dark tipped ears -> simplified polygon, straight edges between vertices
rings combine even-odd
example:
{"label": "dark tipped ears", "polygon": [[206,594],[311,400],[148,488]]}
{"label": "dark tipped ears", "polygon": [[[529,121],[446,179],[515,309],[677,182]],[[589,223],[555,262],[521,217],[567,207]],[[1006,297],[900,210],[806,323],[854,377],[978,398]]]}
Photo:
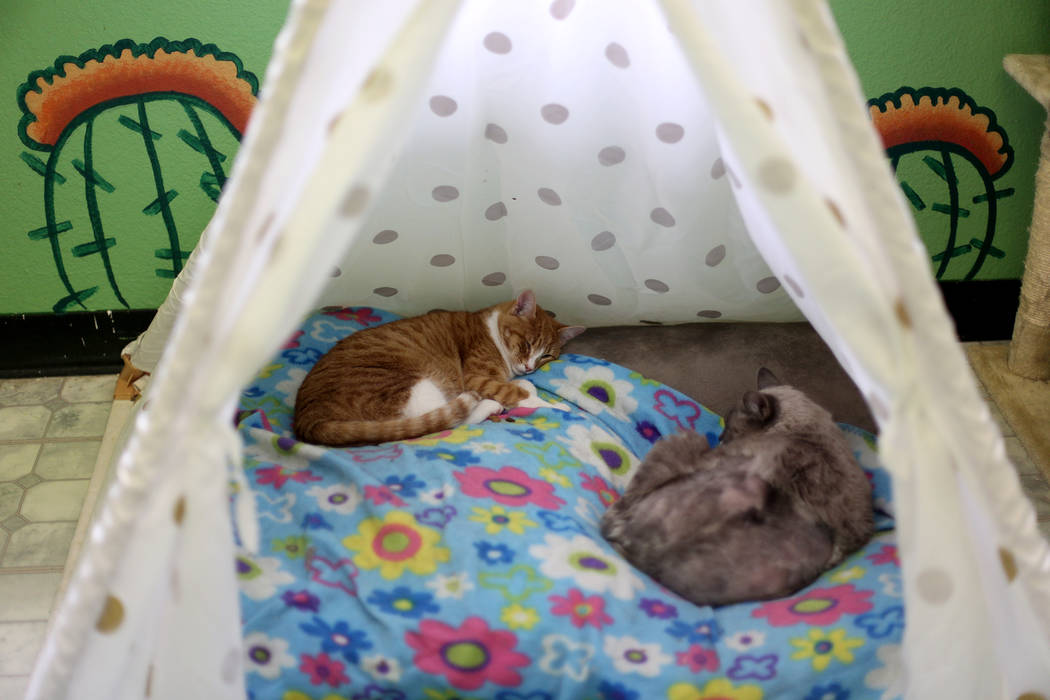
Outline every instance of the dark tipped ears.
{"label": "dark tipped ears", "polygon": [[744,394],[742,402],[744,411],[749,417],[757,419],[764,423],[768,422],[774,415],[776,408],[776,398],[770,395],[756,391],[749,391]]}
{"label": "dark tipped ears", "polygon": [[760,391],[770,387],[779,385],[781,383],[774,373],[765,367],[761,367],[758,372],[757,377],[757,387]]}
{"label": "dark tipped ears", "polygon": [[563,344],[579,335],[586,330],[584,326],[562,326],[558,332],[560,342]]}
{"label": "dark tipped ears", "polygon": [[537,307],[535,297],[532,291],[527,289],[521,292],[516,299],[513,307],[511,311],[513,315],[521,316],[527,318],[533,318]]}

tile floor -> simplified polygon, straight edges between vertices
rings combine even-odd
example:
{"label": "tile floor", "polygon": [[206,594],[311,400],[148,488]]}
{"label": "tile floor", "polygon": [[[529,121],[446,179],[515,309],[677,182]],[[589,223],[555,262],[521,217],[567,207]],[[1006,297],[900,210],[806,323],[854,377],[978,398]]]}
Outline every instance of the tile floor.
{"label": "tile floor", "polygon": [[15,700],[23,695],[34,660],[44,638],[48,619],[61,584],[69,551],[90,484],[111,407],[116,375],[0,380],[0,698]]}
{"label": "tile floor", "polygon": [[[45,633],[48,619],[63,579],[68,553],[88,491],[111,409],[115,375],[0,380],[0,699],[21,698]],[[1025,446],[1030,436],[1017,434],[985,385],[993,369],[1001,372],[1004,355],[993,343],[968,344],[967,350],[979,378],[981,391],[1004,435],[1007,451],[1017,467],[1025,491],[1036,507],[1041,530],[1050,538],[1050,465],[1033,460]],[[1050,398],[1050,383],[1036,383],[1036,390]],[[991,364],[973,360],[981,351],[992,357]]]}

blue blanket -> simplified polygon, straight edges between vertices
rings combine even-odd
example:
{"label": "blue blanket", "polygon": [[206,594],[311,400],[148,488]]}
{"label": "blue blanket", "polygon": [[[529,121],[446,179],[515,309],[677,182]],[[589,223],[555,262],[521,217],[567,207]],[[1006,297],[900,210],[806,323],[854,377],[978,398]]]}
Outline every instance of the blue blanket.
{"label": "blue blanket", "polygon": [[326,449],[292,440],[290,426],[295,392],[309,368],[342,336],[397,317],[371,308],[327,308],[312,316],[242,396],[238,421],[246,452],[245,468],[262,533],[260,552],[238,554],[249,690],[254,700],[417,700],[492,698],[497,700],[620,699],[715,700],[892,698],[904,620],[899,568],[893,536],[888,475],[878,466],[871,436],[847,425],[842,427],[872,482],[879,532],[867,546],[812,585],[787,599],[712,609],[685,602],[627,564],[598,534],[599,515],[616,499],[653,442],[680,429],[695,430],[716,443],[722,419],[679,392],[622,367],[570,353],[529,376],[543,397],[563,409],[522,409],[420,439],[352,449]]}

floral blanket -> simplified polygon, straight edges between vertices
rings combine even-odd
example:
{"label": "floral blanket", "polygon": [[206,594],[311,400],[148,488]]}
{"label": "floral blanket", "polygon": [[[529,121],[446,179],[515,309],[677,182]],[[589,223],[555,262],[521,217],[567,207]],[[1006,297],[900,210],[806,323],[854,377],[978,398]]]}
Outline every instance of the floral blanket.
{"label": "floral blanket", "polygon": [[710,609],[685,602],[627,564],[598,534],[599,515],[615,500],[654,441],[677,430],[696,430],[716,442],[722,419],[675,390],[605,361],[569,354],[529,376],[545,398],[561,408],[522,409],[420,439],[353,449],[325,449],[292,440],[290,428],[295,391],[310,367],[338,339],[358,329],[392,320],[393,314],[367,308],[328,308],[312,316],[243,394],[237,423],[245,445],[245,497],[253,498],[262,536],[258,553],[241,550],[236,562],[241,585],[248,688],[254,700],[439,700],[492,698],[496,700],[621,699],[715,700],[893,698],[904,619],[899,567],[893,538],[888,475],[878,467],[870,435],[844,425],[848,437],[872,481],[879,533],[866,547],[811,586],[788,599]]}

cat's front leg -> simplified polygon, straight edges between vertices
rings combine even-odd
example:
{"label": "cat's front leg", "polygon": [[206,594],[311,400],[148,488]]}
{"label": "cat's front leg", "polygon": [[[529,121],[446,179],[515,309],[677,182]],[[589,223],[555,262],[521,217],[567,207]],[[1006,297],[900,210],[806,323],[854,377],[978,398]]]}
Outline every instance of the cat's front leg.
{"label": "cat's front leg", "polygon": [[534,384],[530,381],[526,379],[516,379],[509,383],[522,387],[528,393],[528,397],[518,402],[515,407],[548,408],[552,408],[557,410],[566,411],[570,410],[563,404],[553,404],[539,397],[538,392]]}
{"label": "cat's front leg", "polygon": [[503,407],[515,407],[519,402],[529,398],[529,392],[524,388],[511,382],[501,381],[488,376],[480,375],[467,375],[465,379],[466,389],[477,392],[484,399],[493,400]]}

